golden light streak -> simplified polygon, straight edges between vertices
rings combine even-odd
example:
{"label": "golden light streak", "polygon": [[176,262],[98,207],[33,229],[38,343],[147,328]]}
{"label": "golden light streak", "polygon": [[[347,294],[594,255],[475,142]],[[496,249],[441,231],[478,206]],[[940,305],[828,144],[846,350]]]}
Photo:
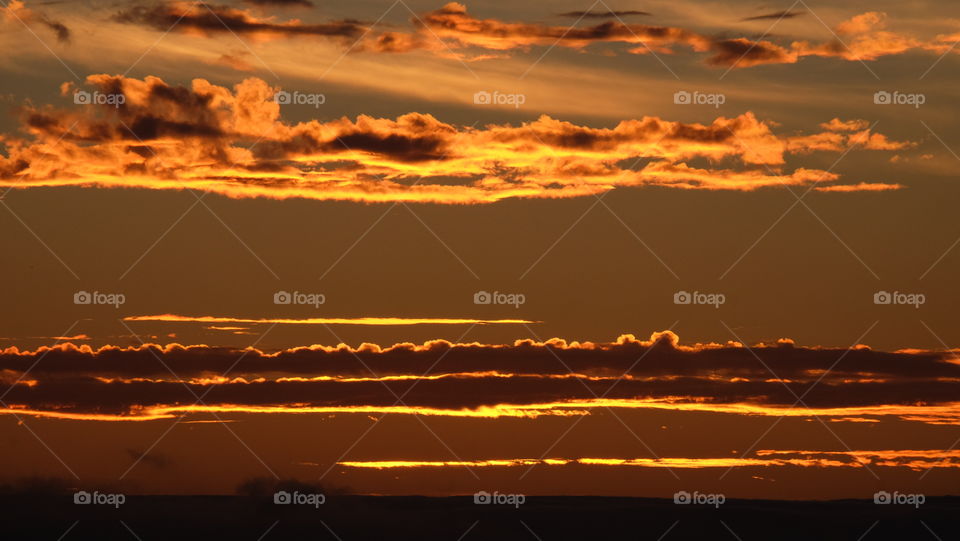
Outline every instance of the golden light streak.
{"label": "golden light streak", "polygon": [[214,323],[274,324],[327,325],[385,325],[452,324],[523,324],[540,323],[536,321],[519,319],[495,319],[451,318],[416,318],[382,317],[336,318],[308,318],[302,319],[280,318],[262,318],[258,319],[209,316],[187,316],[172,314],[161,314],[159,315],[132,316],[124,317],[125,321],[185,322]]}
{"label": "golden light streak", "polygon": [[896,417],[902,420],[934,424],[960,424],[960,402],[933,406],[917,405],[877,405],[830,408],[795,408],[783,405],[771,406],[747,403],[720,404],[705,402],[690,402],[688,398],[669,397],[656,399],[589,399],[527,404],[501,404],[472,408],[450,409],[414,406],[315,406],[307,404],[265,405],[220,404],[216,405],[171,405],[139,406],[124,414],[92,414],[54,410],[38,410],[12,404],[8,408],[0,409],[0,414],[17,414],[64,419],[142,421],[173,417],[194,413],[281,414],[402,414],[468,418],[536,418],[542,416],[570,416],[589,415],[593,409],[612,408],[635,409],[651,409],[775,417],[854,417],[863,418],[867,416]]}

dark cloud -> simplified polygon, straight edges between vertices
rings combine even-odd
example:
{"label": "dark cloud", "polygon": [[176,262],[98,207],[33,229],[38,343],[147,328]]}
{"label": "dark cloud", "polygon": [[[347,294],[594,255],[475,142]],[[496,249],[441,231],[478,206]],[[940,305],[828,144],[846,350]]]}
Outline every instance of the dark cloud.
{"label": "dark cloud", "polygon": [[140,5],[127,8],[116,13],[112,18],[117,22],[146,26],[162,31],[174,31],[181,32],[198,31],[206,34],[227,32],[284,36],[317,36],[335,38],[356,38],[364,32],[365,26],[360,21],[346,20],[317,24],[305,24],[295,20],[283,23],[274,22],[270,19],[261,19],[244,10],[233,8],[225,5],[202,3],[158,3],[150,5]]}
{"label": "dark cloud", "polygon": [[[387,349],[299,348],[271,354],[203,346],[177,347],[105,348],[96,352],[66,346],[30,354],[0,354],[0,371],[20,375],[33,365],[37,355],[45,356],[24,379],[32,383],[13,386],[4,400],[9,404],[36,410],[80,413],[131,414],[154,406],[191,405],[199,395],[207,405],[226,404],[248,407],[391,407],[399,394],[407,406],[449,410],[470,409],[501,404],[540,404],[593,398],[670,400],[683,396],[685,402],[790,407],[800,394],[811,408],[828,408],[949,404],[960,398],[956,389],[960,366],[947,354],[931,352],[880,352],[864,349],[801,348],[788,343],[747,348],[738,345],[680,348],[667,333],[653,342],[626,340],[609,344],[568,345],[560,341],[545,343],[522,341],[506,346],[433,342],[424,346],[402,345]],[[418,378],[429,371],[431,378]]]}
{"label": "dark cloud", "polygon": [[155,451],[138,451],[134,449],[126,449],[125,451],[132,460],[148,465],[159,470],[165,470],[173,463],[167,456]]}
{"label": "dark cloud", "polygon": [[798,17],[806,14],[806,12],[781,11],[743,18],[741,21],[772,20],[788,19]]}

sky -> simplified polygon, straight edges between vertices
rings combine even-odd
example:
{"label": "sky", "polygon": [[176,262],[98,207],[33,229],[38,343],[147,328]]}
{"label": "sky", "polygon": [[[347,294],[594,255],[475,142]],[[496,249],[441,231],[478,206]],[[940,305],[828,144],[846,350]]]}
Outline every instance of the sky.
{"label": "sky", "polygon": [[880,490],[939,495],[955,493],[960,462],[959,332],[954,324],[960,233],[955,216],[960,139],[955,104],[960,8],[939,2],[562,1],[543,3],[269,0],[210,2],[1,1],[0,10],[0,206],[3,306],[0,316],[0,449],[16,465],[0,483],[33,476],[63,478],[71,486],[150,494],[227,494],[249,478],[299,479],[354,493],[452,495],[488,492],[668,497],[681,490],[783,500],[868,497]]}

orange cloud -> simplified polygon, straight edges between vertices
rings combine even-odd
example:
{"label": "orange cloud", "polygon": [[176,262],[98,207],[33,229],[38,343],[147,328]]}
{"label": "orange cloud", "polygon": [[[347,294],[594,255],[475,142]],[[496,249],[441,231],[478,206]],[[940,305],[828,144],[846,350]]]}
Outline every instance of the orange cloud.
{"label": "orange cloud", "polygon": [[[86,81],[99,96],[122,96],[123,103],[86,104],[67,109],[26,105],[19,110],[24,129],[33,139],[5,137],[8,156],[0,156],[0,186],[18,187],[71,185],[209,191],[233,197],[306,198],[376,202],[397,201],[457,204],[488,203],[507,198],[569,198],[601,193],[619,187],[654,185],[707,189],[752,190],[762,187],[837,181],[838,175],[811,169],[783,170],[786,155],[816,151],[842,151],[854,145],[873,150],[897,150],[914,143],[893,141],[868,129],[851,134],[831,130],[808,136],[778,136],[768,123],[748,112],[734,118],[718,117],[708,124],[676,122],[654,117],[624,120],[611,128],[593,128],[544,116],[521,125],[493,124],[478,128],[454,126],[427,114],[411,113],[392,119],[364,116],[288,124],[280,118],[280,104],[273,99],[279,89],[253,77],[229,89],[196,78],[189,88],[169,85],[155,76],[139,80],[121,76],[91,75]],[[693,168],[687,161],[705,157],[710,164]],[[643,168],[631,167],[646,160]]]}

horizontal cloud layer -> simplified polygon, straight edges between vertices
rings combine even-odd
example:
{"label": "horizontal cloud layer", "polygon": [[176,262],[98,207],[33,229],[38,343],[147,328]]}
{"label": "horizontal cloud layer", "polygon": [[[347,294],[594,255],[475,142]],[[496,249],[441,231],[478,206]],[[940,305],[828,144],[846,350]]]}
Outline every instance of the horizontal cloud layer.
{"label": "horizontal cloud layer", "polygon": [[253,77],[229,89],[196,78],[190,87],[170,85],[155,76],[139,80],[102,74],[87,77],[93,93],[64,84],[62,93],[87,92],[87,104],[68,109],[26,105],[19,112],[29,139],[0,136],[9,156],[0,156],[0,185],[14,187],[75,185],[211,191],[234,197],[257,197],[453,203],[485,203],[513,197],[560,198],[597,194],[617,187],[654,185],[698,189],[749,190],[771,186],[835,183],[840,176],[823,170],[786,167],[786,157],[814,152],[845,152],[852,148],[894,152],[915,143],[892,140],[857,120],[836,120],[807,135],[777,135],[769,124],[749,112],[733,118],[719,117],[707,124],[677,122],[654,117],[625,120],[610,128],[594,128],[546,117],[519,125],[493,124],[478,128],[453,126],[427,114],[411,113],[392,119],[365,116],[288,124],[280,118],[279,89]]}
{"label": "horizontal cloud layer", "polygon": [[8,388],[3,399],[11,408],[0,412],[75,418],[138,420],[168,417],[191,412],[312,413],[410,413],[470,417],[577,415],[599,408],[651,408],[771,416],[826,416],[849,420],[867,420],[889,416],[929,423],[960,424],[960,365],[952,354],[937,352],[877,352],[864,347],[842,349],[798,347],[788,341],[749,348],[737,343],[680,346],[675,335],[664,331],[645,341],[626,335],[612,343],[570,343],[557,339],[546,342],[518,341],[511,345],[455,344],[438,340],[421,345],[401,344],[386,348],[364,343],[360,348],[313,346],[268,353],[254,349],[237,350],[205,346],[79,347],[70,344],[24,352],[11,347],[0,354],[0,374]]}
{"label": "horizontal cloud layer", "polygon": [[[259,40],[306,36],[333,40],[349,51],[398,53],[419,50],[462,60],[482,60],[528,50],[532,47],[563,47],[582,50],[593,44],[623,44],[631,54],[674,54],[680,49],[706,54],[705,63],[712,66],[745,68],[765,64],[791,64],[809,56],[835,58],[851,61],[866,61],[910,51],[925,51],[940,54],[950,51],[953,40],[948,36],[921,39],[886,29],[886,13],[865,12],[837,25],[832,39],[821,43],[802,41],[778,44],[768,40],[756,40],[746,37],[722,37],[686,28],[627,23],[621,17],[650,14],[642,11],[567,12],[560,15],[578,19],[574,26],[508,21],[472,16],[464,4],[452,2],[432,11],[411,18],[412,29],[380,31],[374,23],[350,20],[306,24],[297,19],[277,23],[273,17],[259,17],[249,11],[219,4],[199,2],[160,2],[124,8],[113,16],[115,21],[143,26],[159,31],[201,34],[233,33]],[[766,13],[743,21],[792,19],[806,12]],[[576,23],[605,18],[613,19],[598,24],[580,25]]]}

